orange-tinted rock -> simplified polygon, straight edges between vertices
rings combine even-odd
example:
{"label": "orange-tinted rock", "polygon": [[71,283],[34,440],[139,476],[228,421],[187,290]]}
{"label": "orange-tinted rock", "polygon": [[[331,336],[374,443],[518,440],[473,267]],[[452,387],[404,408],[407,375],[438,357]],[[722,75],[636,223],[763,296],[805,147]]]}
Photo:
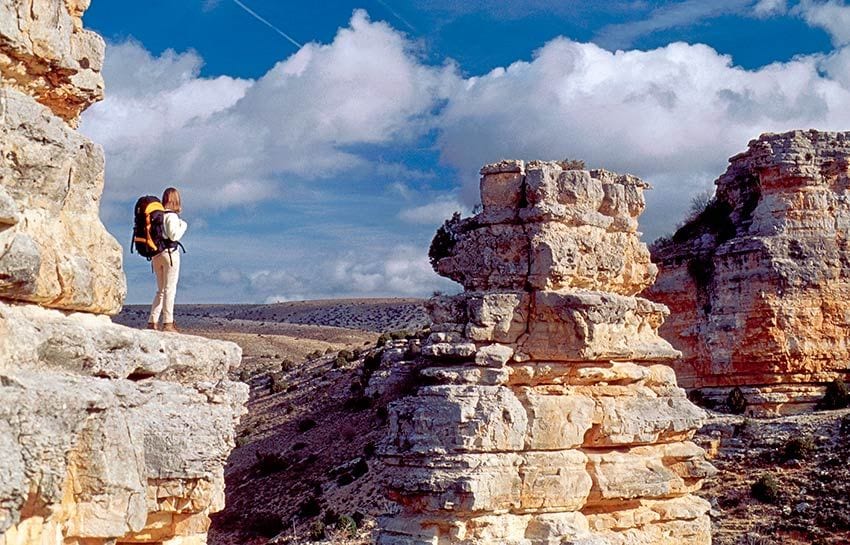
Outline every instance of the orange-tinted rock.
{"label": "orange-tinted rock", "polygon": [[680,383],[687,388],[700,388],[705,396],[722,402],[733,386],[742,386],[753,413],[792,412],[812,407],[822,394],[826,383],[846,375],[850,349],[850,161],[850,133],[795,131],[783,134],[766,134],[750,143],[747,151],[732,158],[727,172],[716,181],[717,196],[708,209],[655,249],[653,258],[659,267],[658,280],[645,295],[670,307],[671,314],[660,333],[684,354],[675,365]]}

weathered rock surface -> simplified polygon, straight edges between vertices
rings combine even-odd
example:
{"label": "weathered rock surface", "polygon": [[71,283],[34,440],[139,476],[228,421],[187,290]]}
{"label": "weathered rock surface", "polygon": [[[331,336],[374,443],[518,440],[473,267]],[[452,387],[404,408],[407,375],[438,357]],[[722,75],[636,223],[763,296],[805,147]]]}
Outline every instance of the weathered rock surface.
{"label": "weathered rock surface", "polygon": [[748,151],[731,158],[727,172],[716,181],[716,198],[704,212],[681,228],[669,241],[656,247],[654,258],[660,268],[658,282],[647,291],[647,297],[670,306],[673,316],[662,326],[661,333],[685,354],[675,365],[682,386],[700,389],[704,397],[722,403],[732,387],[741,386],[749,405],[748,413],[792,413],[810,408],[822,397],[825,384],[837,378],[849,378],[847,362],[850,357],[850,317],[846,303],[850,298],[850,153],[850,133],[795,131],[782,134],[766,134],[749,143]]}
{"label": "weathered rock surface", "polygon": [[680,354],[656,334],[668,311],[665,306],[633,296],[653,281],[655,270],[636,230],[646,184],[633,177],[598,171],[565,170],[556,163],[506,161],[482,168],[482,212],[473,218],[450,220],[436,236],[431,255],[437,271],[463,283],[468,291],[453,297],[437,296],[430,301],[431,335],[421,351],[425,360],[421,376],[431,383],[390,407],[390,435],[381,452],[389,474],[389,496],[399,505],[399,514],[383,519],[377,542],[382,545],[458,544],[563,545],[709,544],[708,503],[691,494],[713,470],[691,438],[705,416],[678,388],[673,370],[665,364]]}
{"label": "weathered rock surface", "polygon": [[173,544],[202,543],[209,523],[208,514],[223,508],[223,466],[233,445],[233,430],[247,396],[246,386],[226,380],[229,367],[238,364],[242,352],[233,344],[174,334],[138,331],[112,324],[106,316],[64,313],[32,305],[0,305],[0,530],[1,545],[86,543],[93,544],[159,542]]}
{"label": "weathered rock surface", "polygon": [[134,330],[113,324],[107,315],[119,311],[126,291],[119,245],[98,220],[104,165],[102,150],[72,130],[79,112],[101,96],[102,39],[80,27],[87,0],[0,0],[0,545],[108,545],[138,543],[197,545],[205,543],[210,513],[223,508],[223,465],[233,445],[233,430],[248,395],[246,386],[228,381],[228,370],[239,362],[242,353],[236,345],[180,335]]}

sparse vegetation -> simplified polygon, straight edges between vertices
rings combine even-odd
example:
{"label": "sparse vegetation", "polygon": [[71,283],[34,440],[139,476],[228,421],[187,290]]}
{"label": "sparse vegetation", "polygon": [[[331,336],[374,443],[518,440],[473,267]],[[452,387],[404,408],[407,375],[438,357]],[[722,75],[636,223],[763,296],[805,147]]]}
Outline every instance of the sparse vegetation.
{"label": "sparse vegetation", "polygon": [[834,380],[827,385],[825,394],[819,405],[819,409],[833,410],[847,408],[850,403],[850,393],[845,382],[839,378]]}
{"label": "sparse vegetation", "polygon": [[780,493],[778,481],[772,475],[768,474],[759,478],[751,487],[751,495],[756,499],[765,503],[775,503],[778,501]]}
{"label": "sparse vegetation", "polygon": [[802,460],[808,458],[815,451],[815,444],[813,440],[810,436],[806,436],[802,437],[794,437],[788,440],[784,446],[783,455],[783,460]]}
{"label": "sparse vegetation", "polygon": [[256,459],[254,467],[261,475],[266,475],[285,470],[291,465],[288,459],[284,456],[275,452],[264,452],[258,451],[255,453]]}
{"label": "sparse vegetation", "polygon": [[585,161],[578,159],[565,158],[564,160],[558,161],[560,167],[565,170],[586,170],[586,166]]}
{"label": "sparse vegetation", "polygon": [[443,225],[439,228],[432,240],[429,250],[429,260],[432,266],[436,269],[438,262],[442,259],[450,256],[453,251],[458,239],[458,235],[464,230],[464,223],[459,212],[455,212],[451,218],[445,221]]}
{"label": "sparse vegetation", "polygon": [[278,393],[288,391],[290,384],[286,379],[284,374],[281,372],[271,374],[271,389],[272,393]]}
{"label": "sparse vegetation", "polygon": [[732,414],[744,414],[748,405],[748,404],[742,390],[738,387],[734,387],[728,394],[725,405],[728,411]]}

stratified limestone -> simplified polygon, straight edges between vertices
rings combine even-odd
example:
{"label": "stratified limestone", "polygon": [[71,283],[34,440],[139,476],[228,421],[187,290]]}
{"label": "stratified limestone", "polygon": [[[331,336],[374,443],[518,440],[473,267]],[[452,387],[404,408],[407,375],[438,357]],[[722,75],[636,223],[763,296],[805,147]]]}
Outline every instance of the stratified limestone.
{"label": "stratified limestone", "polygon": [[426,360],[421,375],[428,385],[390,407],[390,435],[382,453],[389,470],[388,494],[399,504],[399,513],[380,522],[379,545],[478,545],[497,543],[509,545],[701,545],[711,543],[708,503],[692,494],[714,470],[691,439],[705,414],[686,399],[668,363],[680,354],[656,334],[668,311],[665,306],[633,296],[652,282],[656,272],[636,230],[646,185],[636,178],[603,171],[564,170],[558,163],[506,161],[482,168],[482,212],[475,217],[447,222],[435,238],[432,254],[437,271],[463,283],[468,291],[453,297],[440,296],[431,299],[432,333],[421,351]]}
{"label": "stratified limestone", "polygon": [[226,380],[228,370],[239,362],[242,353],[236,345],[189,336],[132,330],[112,323],[106,316],[71,314],[30,305],[0,305],[0,545],[41,545],[161,542],[173,543],[200,543],[210,522],[207,514],[223,509],[223,466],[234,443],[233,429],[247,399],[246,386]]}
{"label": "stratified limestone", "polygon": [[649,298],[670,306],[673,316],[661,329],[662,335],[683,351],[683,359],[675,364],[681,385],[700,389],[704,397],[723,403],[732,387],[740,386],[748,402],[748,414],[790,413],[809,409],[823,396],[825,384],[837,378],[848,378],[847,362],[850,357],[850,315],[847,308],[850,295],[850,133],[795,131],[782,134],[766,134],[749,143],[748,151],[731,158],[727,172],[716,181],[716,197],[707,210],[679,230],[671,240],[657,247],[654,257],[660,269],[658,282],[646,293]]}
{"label": "stratified limestone", "polygon": [[87,0],[0,0],[0,545],[113,545],[139,543],[198,545],[205,543],[210,514],[223,508],[223,465],[233,445],[233,431],[247,397],[247,386],[229,381],[228,370],[239,362],[242,353],[236,345],[187,336],[135,330],[112,324],[107,315],[119,311],[126,291],[119,244],[105,230],[98,217],[104,170],[103,150],[72,130],[78,114],[101,95],[102,39],[80,27]]}

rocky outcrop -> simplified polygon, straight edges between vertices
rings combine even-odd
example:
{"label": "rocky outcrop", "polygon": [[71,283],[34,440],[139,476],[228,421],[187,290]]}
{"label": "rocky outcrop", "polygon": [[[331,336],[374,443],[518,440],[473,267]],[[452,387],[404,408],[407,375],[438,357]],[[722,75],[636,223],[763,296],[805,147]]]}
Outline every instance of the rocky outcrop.
{"label": "rocky outcrop", "polygon": [[823,396],[826,382],[848,377],[850,354],[850,315],[847,304],[850,293],[850,133],[795,131],[782,134],[766,134],[750,142],[747,151],[731,158],[727,172],[716,181],[716,196],[706,209],[677,231],[672,239],[656,246],[653,257],[660,269],[658,280],[646,296],[671,307],[672,315],[660,332],[685,354],[675,365],[680,384],[696,390],[709,402],[723,403],[734,387],[740,387],[747,401],[747,414],[789,413],[809,409]]}
{"label": "rocky outcrop", "polygon": [[186,336],[134,330],[113,324],[107,315],[119,311],[125,294],[120,247],[97,218],[103,182],[104,152],[72,129],[78,113],[101,96],[102,39],[80,27],[86,0],[0,0],[0,388],[0,545],[94,545],[144,543],[177,545],[205,543],[210,513],[223,508],[223,466],[233,444],[233,430],[247,397],[246,386],[228,381],[228,371],[242,357],[237,345]]}
{"label": "rocky outcrop", "polygon": [[88,2],[66,0],[0,0],[0,181],[0,297],[36,303],[47,307],[115,314],[120,309],[126,290],[121,265],[121,247],[105,230],[98,217],[103,181],[104,161],[103,150],[77,133],[69,124],[86,107],[102,96],[102,80],[100,73],[105,45],[99,36],[81,28],[80,17]]}
{"label": "rocky outcrop", "polygon": [[474,218],[449,220],[436,236],[430,254],[437,271],[462,283],[467,290],[458,296],[431,299],[432,332],[423,349],[422,385],[415,394],[390,406],[390,436],[383,448],[390,497],[398,503],[398,514],[382,520],[379,545],[457,544],[564,545],[710,544],[709,504],[692,494],[713,470],[691,438],[705,414],[687,400],[668,364],[680,355],[656,333],[668,311],[665,306],[634,296],[653,281],[656,271],[636,230],[646,185],[637,178],[601,171],[564,170],[558,163],[509,161],[483,167],[481,183],[483,211]]}

